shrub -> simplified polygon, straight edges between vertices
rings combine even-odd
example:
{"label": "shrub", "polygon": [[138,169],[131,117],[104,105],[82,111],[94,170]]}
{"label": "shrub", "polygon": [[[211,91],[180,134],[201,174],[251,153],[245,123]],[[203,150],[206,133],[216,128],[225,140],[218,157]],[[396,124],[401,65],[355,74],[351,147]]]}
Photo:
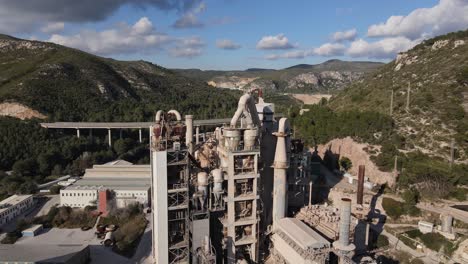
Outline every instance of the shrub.
{"label": "shrub", "polygon": [[403,207],[404,204],[395,200],[390,198],[384,197],[382,203],[383,208],[387,214],[389,216],[394,219],[398,219],[400,216],[404,214]]}
{"label": "shrub", "polygon": [[379,235],[377,239],[376,246],[376,247],[380,249],[380,248],[387,247],[389,245],[389,241],[387,237],[383,235]]}

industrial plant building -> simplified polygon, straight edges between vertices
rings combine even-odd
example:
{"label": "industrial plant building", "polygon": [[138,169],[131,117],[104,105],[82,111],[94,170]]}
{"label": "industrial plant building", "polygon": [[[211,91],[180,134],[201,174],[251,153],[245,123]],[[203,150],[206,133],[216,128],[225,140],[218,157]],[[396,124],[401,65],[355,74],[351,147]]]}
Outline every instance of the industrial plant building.
{"label": "industrial plant building", "polygon": [[71,185],[60,191],[60,202],[61,206],[66,206],[83,208],[87,206],[97,206],[106,208],[99,208],[102,212],[115,208],[122,208],[134,203],[138,203],[148,207],[150,199],[151,171],[149,165],[135,165],[126,161],[118,160],[101,165],[94,165],[92,169],[87,169],[83,177]]}
{"label": "industrial plant building", "polygon": [[0,202],[0,226],[6,224],[14,219],[18,216],[30,209],[34,204],[33,195],[13,195]]}
{"label": "industrial plant building", "polygon": [[287,118],[276,119],[274,115],[274,105],[264,102],[260,93],[257,97],[252,93],[247,93],[240,98],[238,108],[229,123],[215,127],[203,127],[207,136],[201,143],[193,134],[193,116],[187,114],[184,121],[177,110],[157,111],[154,125],[150,127],[151,169],[152,177],[153,257],[155,263],[327,263],[334,257],[345,263],[352,263],[355,248],[353,234],[357,219],[354,214],[357,209],[364,216],[361,182],[357,183],[360,191],[356,199],[361,203],[352,205],[351,200],[345,197],[337,207],[324,205],[316,212],[319,207],[313,204],[313,193],[322,169],[320,161],[315,160],[314,154],[305,149],[301,140],[291,140],[291,129]]}

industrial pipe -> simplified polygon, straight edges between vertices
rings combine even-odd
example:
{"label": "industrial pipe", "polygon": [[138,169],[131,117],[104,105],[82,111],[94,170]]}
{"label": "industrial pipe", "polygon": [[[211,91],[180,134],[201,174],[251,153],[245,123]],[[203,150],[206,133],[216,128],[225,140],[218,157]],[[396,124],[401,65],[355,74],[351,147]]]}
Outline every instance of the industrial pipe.
{"label": "industrial pipe", "polygon": [[181,115],[177,110],[171,110],[166,113],[170,114],[174,114],[176,116],[176,120],[179,121],[181,121],[182,120]]}
{"label": "industrial pipe", "polygon": [[287,196],[287,182],[286,171],[289,166],[287,158],[286,145],[286,141],[287,133],[285,133],[287,127],[289,129],[289,123],[287,122],[287,118],[280,118],[278,132],[273,133],[277,138],[277,142],[274,161],[273,165],[274,171],[273,201],[273,230],[275,230],[277,225],[278,221],[286,216],[287,208],[287,204],[286,200]]}
{"label": "industrial pipe", "polygon": [[232,127],[236,127],[237,122],[243,113],[247,120],[247,127],[250,128],[254,127],[255,124],[258,128],[260,126],[260,122],[253,98],[250,94],[245,94],[239,99],[238,106],[238,107],[232,119],[231,118],[230,126]]}
{"label": "industrial pipe", "polygon": [[160,123],[161,117],[161,116],[163,112],[162,110],[158,110],[156,114],[155,119],[156,123]]}
{"label": "industrial pipe", "polygon": [[193,143],[192,145],[193,139],[193,116],[191,115],[185,115],[186,133],[186,139],[185,137],[186,142],[185,142],[188,149],[189,149],[189,153],[193,154]]}

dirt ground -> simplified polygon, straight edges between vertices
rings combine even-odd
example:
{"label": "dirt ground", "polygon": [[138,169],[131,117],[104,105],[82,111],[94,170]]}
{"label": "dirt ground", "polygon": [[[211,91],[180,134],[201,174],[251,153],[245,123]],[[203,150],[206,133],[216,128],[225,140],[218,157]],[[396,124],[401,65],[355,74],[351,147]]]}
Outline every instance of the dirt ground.
{"label": "dirt ground", "polygon": [[322,98],[330,99],[332,95],[326,94],[292,94],[293,97],[303,102],[305,105],[309,105],[318,104]]}

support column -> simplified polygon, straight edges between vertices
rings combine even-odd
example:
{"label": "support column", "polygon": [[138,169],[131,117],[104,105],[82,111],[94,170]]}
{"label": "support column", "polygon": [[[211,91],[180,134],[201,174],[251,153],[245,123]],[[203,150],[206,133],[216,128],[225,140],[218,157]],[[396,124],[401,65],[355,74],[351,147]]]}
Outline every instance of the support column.
{"label": "support column", "polygon": [[142,130],[143,129],[139,128],[139,142],[142,143]]}
{"label": "support column", "polygon": [[93,137],[92,130],[90,127],[89,132],[89,137],[92,138]]}
{"label": "support column", "polygon": [[76,131],[77,133],[77,137],[80,138],[80,131],[77,127]]}
{"label": "support column", "polygon": [[108,129],[108,142],[110,148],[112,145],[112,140],[111,129]]}
{"label": "support column", "polygon": [[196,133],[195,138],[196,136],[196,142],[195,142],[197,146],[199,143],[199,126],[196,126]]}
{"label": "support column", "polygon": [[121,128],[119,131],[119,138],[122,139],[122,135],[123,133]]}

